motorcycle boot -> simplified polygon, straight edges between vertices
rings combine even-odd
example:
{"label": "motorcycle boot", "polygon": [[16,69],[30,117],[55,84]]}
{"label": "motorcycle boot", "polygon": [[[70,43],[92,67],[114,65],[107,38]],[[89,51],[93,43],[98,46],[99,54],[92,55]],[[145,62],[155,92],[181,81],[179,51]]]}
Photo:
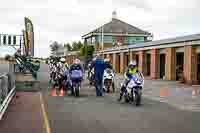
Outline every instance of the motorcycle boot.
{"label": "motorcycle boot", "polygon": [[119,96],[118,101],[121,101],[122,99],[123,94],[126,93],[126,88],[125,84],[121,87],[120,92],[120,98]]}

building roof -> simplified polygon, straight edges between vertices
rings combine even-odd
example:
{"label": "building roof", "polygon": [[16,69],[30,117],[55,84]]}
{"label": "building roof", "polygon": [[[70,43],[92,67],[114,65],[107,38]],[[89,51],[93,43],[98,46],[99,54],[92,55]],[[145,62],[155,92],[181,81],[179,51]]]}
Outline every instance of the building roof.
{"label": "building roof", "polygon": [[[106,52],[118,50],[123,49],[129,49],[140,48],[149,47],[156,46],[169,45],[171,44],[185,42],[194,41],[200,40],[200,34],[192,34],[194,35],[189,35],[185,36],[172,38],[160,40],[145,42],[143,43],[139,43],[131,45],[120,46],[118,47],[108,48],[104,50],[102,50],[102,52]],[[185,45],[184,43],[182,44]]]}
{"label": "building roof", "polygon": [[146,31],[144,31],[138,28],[127,23],[115,18],[112,18],[112,21],[108,22],[110,23],[105,24],[102,26],[98,28],[87,34],[83,36],[82,37],[86,36],[92,33],[100,33],[102,32],[102,28],[103,26],[103,32],[106,33],[113,33],[117,34],[115,33],[124,34],[139,34],[146,35],[150,35],[152,34]]}
{"label": "building roof", "polygon": [[67,55],[76,55],[80,53],[80,51],[69,51],[68,50]]}

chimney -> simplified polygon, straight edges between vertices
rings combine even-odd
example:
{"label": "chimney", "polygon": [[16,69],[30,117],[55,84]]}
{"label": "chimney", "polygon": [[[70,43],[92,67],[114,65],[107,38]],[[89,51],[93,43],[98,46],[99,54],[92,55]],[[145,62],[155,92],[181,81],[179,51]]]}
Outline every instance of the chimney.
{"label": "chimney", "polygon": [[117,19],[117,12],[114,10],[112,13],[112,19]]}

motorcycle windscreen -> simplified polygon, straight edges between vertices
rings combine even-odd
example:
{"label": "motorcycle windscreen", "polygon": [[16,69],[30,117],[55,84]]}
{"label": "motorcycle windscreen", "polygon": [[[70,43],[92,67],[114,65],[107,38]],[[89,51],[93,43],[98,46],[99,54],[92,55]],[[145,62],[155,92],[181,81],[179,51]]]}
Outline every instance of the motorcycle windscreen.
{"label": "motorcycle windscreen", "polygon": [[113,70],[109,69],[104,70],[107,72],[105,73],[111,74],[113,72],[111,71]]}
{"label": "motorcycle windscreen", "polygon": [[138,81],[137,82],[142,84],[144,79],[143,78],[141,74],[139,73],[135,73],[134,76],[134,81]]}

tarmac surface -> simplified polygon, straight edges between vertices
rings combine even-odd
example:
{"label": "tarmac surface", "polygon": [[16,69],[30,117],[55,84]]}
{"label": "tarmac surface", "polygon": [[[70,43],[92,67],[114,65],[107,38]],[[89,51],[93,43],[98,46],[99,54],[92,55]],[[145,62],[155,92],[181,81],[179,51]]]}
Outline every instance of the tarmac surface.
{"label": "tarmac surface", "polygon": [[142,99],[142,106],[138,107],[131,104],[127,104],[123,102],[117,102],[118,94],[110,94],[103,97],[96,98],[94,88],[88,87],[88,83],[84,82],[82,86],[80,98],[76,98],[69,96],[60,97],[56,97],[46,96],[47,100],[47,106],[48,118],[50,122],[51,131],[54,133],[64,133],[68,132],[73,133],[81,132],[86,133],[124,133],[122,132],[131,133],[167,133],[178,133],[176,132],[185,133],[199,133],[199,125],[200,117],[199,113],[192,112],[178,109],[168,104],[146,98]]}
{"label": "tarmac surface", "polygon": [[[62,97],[57,96],[55,97],[51,96],[51,89],[47,88],[48,73],[48,69],[47,65],[42,65],[38,77],[41,82],[41,87],[47,115],[46,119],[48,119],[49,123],[49,130],[45,130],[46,132],[57,133],[76,133],[80,132],[85,133],[149,133],[178,133],[199,133],[200,131],[199,129],[200,115],[198,111],[194,111],[177,107],[175,106],[181,106],[178,104],[183,104],[182,95],[174,95],[165,97],[166,102],[162,102],[161,98],[158,100],[159,94],[159,88],[160,86],[156,88],[155,86],[159,86],[149,82],[144,88],[144,96],[142,100],[142,104],[140,107],[136,107],[135,105],[117,101],[118,95],[118,91],[113,94],[107,94],[103,97],[95,97],[95,88],[89,85],[86,79],[82,84],[80,95],[81,94],[80,98],[76,98],[71,96],[66,95]],[[39,116],[35,117],[34,115],[30,116],[24,116],[28,118],[26,119],[31,119],[31,121],[37,130],[36,132],[43,132],[43,125],[48,128],[44,121],[45,117],[40,111],[41,108],[38,105],[36,113]],[[2,130],[2,125],[6,127],[5,125],[11,123],[0,121],[0,133]],[[5,118],[11,117],[16,118],[16,116],[8,114],[12,107],[10,106],[8,110],[7,116]],[[40,123],[32,118],[38,119],[36,118],[42,117],[38,120],[42,123]],[[117,83],[121,82],[121,78],[117,78]],[[189,99],[191,95],[183,95]],[[191,104],[198,102],[194,100]],[[175,102],[178,98],[180,102]],[[27,129],[25,124],[23,129]],[[37,100],[31,100],[34,101],[38,104]],[[169,85],[170,89],[174,87]],[[198,99],[199,95],[195,98]],[[162,84],[162,82],[157,82]],[[172,104],[174,102],[177,104]],[[29,102],[28,100],[25,102]]]}

